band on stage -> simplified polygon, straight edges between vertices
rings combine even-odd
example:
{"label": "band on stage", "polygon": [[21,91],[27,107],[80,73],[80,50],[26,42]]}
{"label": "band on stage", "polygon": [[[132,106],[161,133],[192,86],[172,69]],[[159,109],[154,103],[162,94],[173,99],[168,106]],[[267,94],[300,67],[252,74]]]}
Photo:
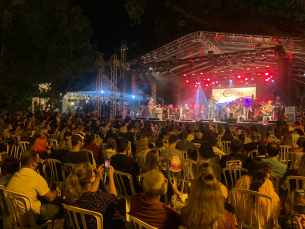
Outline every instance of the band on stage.
{"label": "band on stage", "polygon": [[254,119],[259,120],[264,120],[264,117],[268,117],[270,119],[278,119],[281,115],[284,109],[284,102],[277,96],[274,104],[272,100],[266,101],[260,101],[262,102],[253,101],[246,105],[238,99],[229,103],[221,103],[214,98],[212,95],[211,98],[207,100],[207,104],[194,104],[188,103],[181,107],[177,105],[176,109],[173,104],[161,106],[161,104],[155,105],[153,98],[148,103],[148,117],[153,118],[166,119],[164,118],[179,120],[191,120],[214,119],[226,120],[230,117],[239,120],[237,121]]}

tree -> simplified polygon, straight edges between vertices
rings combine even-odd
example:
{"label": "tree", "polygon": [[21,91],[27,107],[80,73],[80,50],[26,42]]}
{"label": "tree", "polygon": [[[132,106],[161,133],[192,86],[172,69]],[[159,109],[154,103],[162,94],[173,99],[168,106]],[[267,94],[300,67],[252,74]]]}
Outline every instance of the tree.
{"label": "tree", "polygon": [[0,0],[0,17],[2,19],[0,30],[0,83],[2,87],[0,94],[2,101],[0,104],[3,109],[27,109],[31,103],[31,97],[39,95],[38,86],[39,83],[51,83],[52,87],[53,97],[61,92],[62,96],[68,91],[89,80],[94,79],[95,47],[91,45],[90,40],[93,33],[89,20],[84,16],[80,7],[74,5],[68,0],[33,0],[29,1],[23,0]]}

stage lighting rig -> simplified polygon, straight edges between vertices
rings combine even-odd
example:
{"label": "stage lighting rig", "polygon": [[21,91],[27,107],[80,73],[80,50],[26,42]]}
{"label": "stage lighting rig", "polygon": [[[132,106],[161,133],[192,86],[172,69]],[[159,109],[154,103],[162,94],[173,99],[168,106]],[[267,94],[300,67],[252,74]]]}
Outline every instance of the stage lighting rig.
{"label": "stage lighting rig", "polygon": [[255,44],[255,51],[257,52],[261,52],[261,44],[257,44],[256,46]]}
{"label": "stage lighting rig", "polygon": [[210,60],[213,56],[213,51],[208,51],[208,57]]}
{"label": "stage lighting rig", "polygon": [[254,63],[255,61],[255,56],[252,56],[251,59],[251,63]]}

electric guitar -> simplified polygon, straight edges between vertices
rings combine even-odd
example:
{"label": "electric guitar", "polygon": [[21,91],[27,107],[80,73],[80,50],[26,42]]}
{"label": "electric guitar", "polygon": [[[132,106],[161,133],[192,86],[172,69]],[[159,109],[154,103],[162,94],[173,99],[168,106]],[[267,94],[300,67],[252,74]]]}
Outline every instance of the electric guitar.
{"label": "electric guitar", "polygon": [[158,106],[149,106],[149,109],[152,110],[156,107]]}

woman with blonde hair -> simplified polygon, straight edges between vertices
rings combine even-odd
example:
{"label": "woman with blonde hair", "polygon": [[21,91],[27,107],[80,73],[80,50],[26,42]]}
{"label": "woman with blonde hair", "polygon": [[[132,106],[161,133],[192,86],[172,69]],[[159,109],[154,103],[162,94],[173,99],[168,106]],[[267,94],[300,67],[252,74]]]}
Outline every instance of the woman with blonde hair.
{"label": "woman with blonde hair", "polygon": [[285,145],[292,146],[293,148],[293,144],[292,135],[288,132],[287,134],[286,132],[283,138],[283,140],[280,145]]}
{"label": "woman with blonde hair", "polygon": [[197,178],[192,186],[191,191],[188,198],[187,205],[181,210],[182,225],[187,228],[198,229],[235,229],[235,219],[233,215],[225,210],[224,205],[224,200],[222,191],[218,181],[214,175],[210,174],[203,173]]}
{"label": "woman with blonde hair", "polygon": [[136,156],[146,156],[147,154],[151,149],[148,148],[148,141],[147,137],[143,136],[141,136],[136,146]]}
{"label": "woman with blonde hair", "polygon": [[[104,165],[99,167],[96,176],[90,163],[86,162],[83,162],[76,165],[73,169],[72,173],[67,177],[66,184],[66,192],[65,194],[67,203],[80,208],[101,213],[103,216],[103,228],[107,229],[108,228],[128,228],[126,220],[121,216],[114,216],[115,214],[118,199],[117,198],[117,193],[113,178],[114,170],[112,166],[109,167],[109,180],[108,193],[103,192],[98,190],[100,181],[103,176]],[[96,224],[96,220],[94,216],[85,216],[85,220],[88,228],[93,229],[97,228]],[[81,222],[79,215],[78,217],[78,221]]]}
{"label": "woman with blonde hair", "polygon": [[[198,175],[200,175],[204,173],[208,174],[212,174],[214,177],[214,171],[212,166],[214,165],[210,163],[203,163],[199,166],[198,171]],[[224,198],[227,199],[228,195],[228,191],[226,187],[220,182],[219,183],[220,187]],[[220,166],[219,169],[220,171]]]}

